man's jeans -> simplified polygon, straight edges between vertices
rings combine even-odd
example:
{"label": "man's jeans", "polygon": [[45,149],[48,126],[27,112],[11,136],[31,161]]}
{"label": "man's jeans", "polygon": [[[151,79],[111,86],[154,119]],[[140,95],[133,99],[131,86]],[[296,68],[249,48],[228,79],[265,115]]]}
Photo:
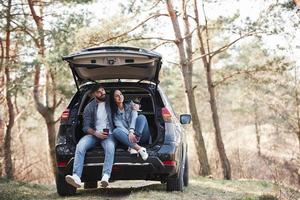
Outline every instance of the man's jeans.
{"label": "man's jeans", "polygon": [[74,163],[73,170],[73,174],[75,174],[80,177],[81,177],[83,168],[84,160],[86,152],[86,151],[95,146],[101,144],[105,152],[105,157],[104,164],[102,172],[102,177],[105,173],[109,176],[110,176],[114,159],[114,155],[115,151],[116,141],[112,134],[110,134],[108,138],[103,140],[100,139],[92,135],[86,135],[80,139],[80,140],[76,147]]}
{"label": "man's jeans", "polygon": [[[146,117],[143,115],[139,115],[136,120],[135,131],[135,135],[139,137],[140,137],[140,141],[138,142],[139,146],[141,144],[148,144],[150,139],[150,133],[148,123]],[[123,129],[119,128],[115,128],[113,131],[113,134],[116,139],[123,144],[127,145],[129,147],[133,148],[135,144],[131,143],[129,140],[128,135]]]}

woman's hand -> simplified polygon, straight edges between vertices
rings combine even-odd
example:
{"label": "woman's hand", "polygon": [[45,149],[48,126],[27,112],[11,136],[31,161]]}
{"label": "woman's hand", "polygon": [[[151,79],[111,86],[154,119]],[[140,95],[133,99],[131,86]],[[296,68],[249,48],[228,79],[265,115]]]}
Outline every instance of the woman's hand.
{"label": "woman's hand", "polygon": [[140,108],[141,107],[140,104],[133,103],[132,106],[132,110],[137,111],[141,111]]}
{"label": "woman's hand", "polygon": [[131,131],[128,135],[129,141],[132,143],[137,143],[137,140],[135,136]]}

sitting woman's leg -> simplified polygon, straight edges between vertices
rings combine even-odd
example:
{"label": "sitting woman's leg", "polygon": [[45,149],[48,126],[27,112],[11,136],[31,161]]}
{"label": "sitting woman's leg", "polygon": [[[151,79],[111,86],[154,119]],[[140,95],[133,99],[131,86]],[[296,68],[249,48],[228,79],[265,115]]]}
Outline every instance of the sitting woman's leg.
{"label": "sitting woman's leg", "polygon": [[131,148],[135,148],[135,146],[136,144],[131,143],[129,140],[128,135],[123,129],[119,128],[115,128],[113,131],[113,135],[118,141],[127,146]]}
{"label": "sitting woman's leg", "polygon": [[144,115],[140,115],[137,117],[135,129],[135,133],[140,139],[139,144],[148,144],[150,139],[150,133],[148,124],[147,119]]}
{"label": "sitting woman's leg", "polygon": [[136,143],[132,143],[130,142],[127,134],[124,130],[120,128],[115,128],[113,132],[113,136],[120,142],[126,145],[131,148],[135,149],[139,153],[143,160],[147,160],[148,156],[148,153],[147,153],[145,148],[143,147],[142,147]]}

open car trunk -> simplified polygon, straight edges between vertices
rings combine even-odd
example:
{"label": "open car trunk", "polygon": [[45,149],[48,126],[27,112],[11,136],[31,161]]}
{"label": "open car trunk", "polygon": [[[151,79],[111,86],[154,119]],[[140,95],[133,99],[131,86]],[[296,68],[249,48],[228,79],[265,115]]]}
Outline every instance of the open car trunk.
{"label": "open car trunk", "polygon": [[[147,119],[149,127],[151,138],[148,144],[143,144],[143,146],[150,148],[161,142],[161,137],[162,133],[160,133],[162,124],[156,114],[157,112],[155,106],[153,95],[150,91],[144,88],[134,87],[105,87],[108,97],[111,90],[116,89],[120,89],[124,96],[125,102],[132,101],[141,105],[141,111],[139,111],[139,114],[143,114]],[[93,98],[89,89],[82,95],[82,98],[78,106],[77,120],[77,124],[74,130],[73,135],[76,145],[79,141],[85,134],[82,130],[83,118],[83,111],[86,106]],[[97,154],[102,153],[103,149],[100,145],[88,151],[87,155],[92,153]],[[119,143],[116,148],[116,152],[122,152],[122,151],[127,153],[127,147]]]}
{"label": "open car trunk", "polygon": [[158,85],[159,81],[158,79],[161,66],[161,55],[155,52],[140,48],[120,46],[105,46],[101,47],[97,47],[85,49],[67,56],[64,56],[62,59],[68,62],[73,74],[74,78],[76,84],[78,89],[80,85],[85,83],[89,81],[99,81],[111,79],[119,79],[142,80],[147,80],[152,82]]}

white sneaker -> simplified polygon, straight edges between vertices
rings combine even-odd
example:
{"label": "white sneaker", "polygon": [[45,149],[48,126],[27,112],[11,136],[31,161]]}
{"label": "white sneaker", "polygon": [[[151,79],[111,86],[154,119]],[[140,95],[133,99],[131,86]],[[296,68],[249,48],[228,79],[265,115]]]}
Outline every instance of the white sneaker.
{"label": "white sneaker", "polygon": [[138,152],[142,158],[143,160],[147,160],[148,156],[148,154],[145,148],[143,147],[141,147]]}
{"label": "white sneaker", "polygon": [[80,188],[81,186],[81,179],[75,174],[74,173],[71,177],[71,175],[67,175],[65,178],[66,182],[76,188]]}
{"label": "white sneaker", "polygon": [[129,154],[138,154],[138,151],[132,148],[130,148],[127,150],[131,153]]}
{"label": "white sneaker", "polygon": [[101,185],[104,189],[105,188],[109,185],[108,180],[109,180],[109,176],[106,174],[104,174],[101,180]]}

